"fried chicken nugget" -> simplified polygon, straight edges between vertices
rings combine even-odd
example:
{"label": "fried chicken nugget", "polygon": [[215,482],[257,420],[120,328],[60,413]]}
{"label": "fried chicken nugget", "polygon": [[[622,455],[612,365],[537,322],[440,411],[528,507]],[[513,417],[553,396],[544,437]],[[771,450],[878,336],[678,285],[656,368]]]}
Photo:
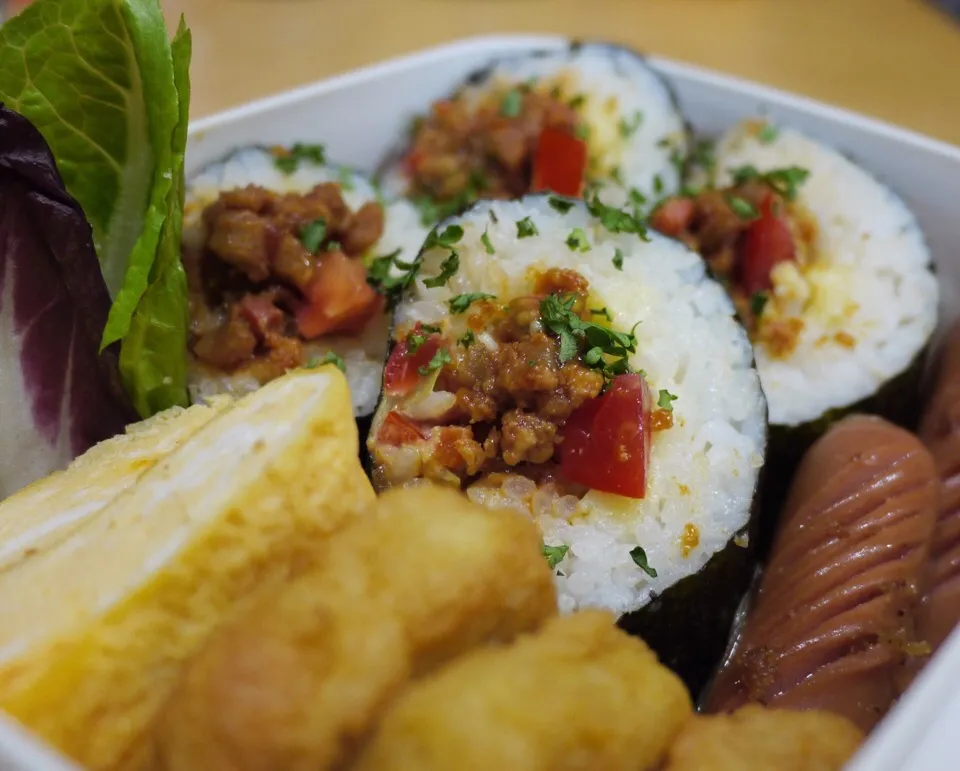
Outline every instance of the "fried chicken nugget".
{"label": "fried chicken nugget", "polygon": [[839,771],[855,752],[863,738],[861,731],[845,717],[822,711],[791,711],[765,708],[748,704],[730,715],[700,716],[688,723],[671,749],[665,771]]}
{"label": "fried chicken nugget", "polygon": [[408,681],[482,642],[506,642],[557,613],[553,577],[543,557],[540,533],[533,522],[514,512],[486,510],[450,489],[420,487],[384,493],[371,514],[332,539],[317,567],[260,600],[223,627],[194,660],[158,726],[155,739],[156,766],[171,771],[250,771],[321,770],[344,764],[390,702]]}
{"label": "fried chicken nugget", "polygon": [[574,771],[609,771],[646,769],[658,763],[693,711],[685,686],[642,641],[616,628],[613,616],[601,611],[586,611],[552,620],[538,633],[518,639],[512,646],[482,648],[462,657],[408,688],[387,713],[374,737],[356,764],[353,771]]}

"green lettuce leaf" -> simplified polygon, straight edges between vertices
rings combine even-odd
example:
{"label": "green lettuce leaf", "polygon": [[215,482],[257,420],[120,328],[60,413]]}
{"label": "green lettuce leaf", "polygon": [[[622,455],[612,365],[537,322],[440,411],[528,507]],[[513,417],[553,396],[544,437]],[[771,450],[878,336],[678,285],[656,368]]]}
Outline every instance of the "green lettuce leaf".
{"label": "green lettuce leaf", "polygon": [[0,28],[0,99],[32,121],[50,145],[68,191],[78,200],[93,229],[94,243],[112,304],[101,342],[102,348],[121,340],[121,373],[124,385],[142,416],[186,400],[186,286],[179,254],[183,190],[182,169],[189,96],[190,37],[183,24],[171,45],[158,0],[39,0]]}
{"label": "green lettuce leaf", "polygon": [[169,188],[167,206],[168,216],[161,231],[157,256],[149,280],[149,284],[131,319],[129,331],[123,341],[119,364],[122,377],[134,405],[140,414],[146,416],[186,401],[185,385],[187,376],[185,355],[189,320],[187,279],[181,260],[181,242],[184,199],[184,165],[190,94],[189,68],[193,41],[182,17],[172,45],[175,84],[179,97],[179,116],[172,140],[173,185]]}

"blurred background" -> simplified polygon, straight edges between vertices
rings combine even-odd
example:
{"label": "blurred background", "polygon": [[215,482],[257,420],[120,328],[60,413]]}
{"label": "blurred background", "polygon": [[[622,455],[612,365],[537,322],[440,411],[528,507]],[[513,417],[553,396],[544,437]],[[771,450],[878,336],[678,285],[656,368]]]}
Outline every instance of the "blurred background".
{"label": "blurred background", "polygon": [[[172,25],[184,13],[195,37],[192,115],[198,117],[277,91],[428,46],[473,35],[506,32],[547,32],[612,39],[657,54],[712,68],[833,103],[960,144],[960,0],[160,0]],[[8,8],[25,4],[25,0],[6,0]]]}

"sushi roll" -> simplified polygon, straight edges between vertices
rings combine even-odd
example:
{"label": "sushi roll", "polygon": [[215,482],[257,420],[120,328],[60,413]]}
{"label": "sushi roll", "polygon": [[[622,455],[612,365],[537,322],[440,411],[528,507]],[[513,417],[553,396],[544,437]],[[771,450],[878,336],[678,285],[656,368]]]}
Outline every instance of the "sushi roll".
{"label": "sushi roll", "polygon": [[[192,402],[220,393],[244,394],[293,368],[331,362],[343,368],[350,383],[355,415],[369,417],[376,403],[390,326],[385,299],[378,291],[394,269],[394,262],[414,258],[426,232],[412,206],[406,201],[384,201],[369,180],[349,169],[325,164],[322,146],[297,144],[291,148],[244,148],[198,173],[187,185],[182,251],[190,293],[189,389]],[[368,271],[386,262],[390,263],[377,281],[368,277]]]}
{"label": "sushi roll", "polygon": [[[514,508],[539,523],[563,612],[598,606],[619,614],[626,629],[642,628],[662,658],[697,688],[723,652],[732,616],[749,581],[751,512],[766,442],[766,406],[747,337],[721,284],[708,277],[702,258],[675,240],[644,232],[643,223],[625,210],[548,195],[530,195],[516,201],[482,201],[460,216],[445,220],[429,235],[397,310],[381,397],[367,442],[375,487],[381,490],[425,479],[450,483],[484,506]],[[660,629],[659,618],[670,618],[670,629]]]}
{"label": "sushi roll", "polygon": [[419,206],[428,225],[482,198],[514,198],[539,189],[577,197],[586,189],[596,191],[604,203],[620,207],[628,204],[645,212],[648,202],[678,191],[688,146],[687,127],[670,87],[637,53],[622,47],[600,43],[574,44],[559,50],[531,52],[502,59],[471,76],[452,96],[432,104],[428,113],[414,121],[409,144],[387,162],[382,175],[383,188],[410,196]]}

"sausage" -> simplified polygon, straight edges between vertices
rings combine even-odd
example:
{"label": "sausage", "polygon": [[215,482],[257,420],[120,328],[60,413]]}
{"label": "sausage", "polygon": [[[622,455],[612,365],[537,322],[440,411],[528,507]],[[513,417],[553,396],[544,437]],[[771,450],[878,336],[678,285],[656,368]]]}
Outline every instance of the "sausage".
{"label": "sausage", "polygon": [[932,453],[941,480],[939,512],[933,536],[926,578],[925,594],[917,613],[917,629],[919,637],[929,645],[931,652],[935,651],[949,634],[960,619],[960,323],[951,330],[945,344],[945,351],[932,396],[922,417],[919,435]]}
{"label": "sausage", "polygon": [[879,418],[855,416],[839,422],[813,445],[800,465],[786,502],[783,517],[758,593],[735,649],[717,676],[706,706],[709,711],[731,711],[751,701],[791,709],[823,709],[844,716],[868,732],[889,708],[898,693],[902,672],[913,637],[912,617],[920,594],[919,584],[936,517],[938,482],[933,457],[915,436]]}

